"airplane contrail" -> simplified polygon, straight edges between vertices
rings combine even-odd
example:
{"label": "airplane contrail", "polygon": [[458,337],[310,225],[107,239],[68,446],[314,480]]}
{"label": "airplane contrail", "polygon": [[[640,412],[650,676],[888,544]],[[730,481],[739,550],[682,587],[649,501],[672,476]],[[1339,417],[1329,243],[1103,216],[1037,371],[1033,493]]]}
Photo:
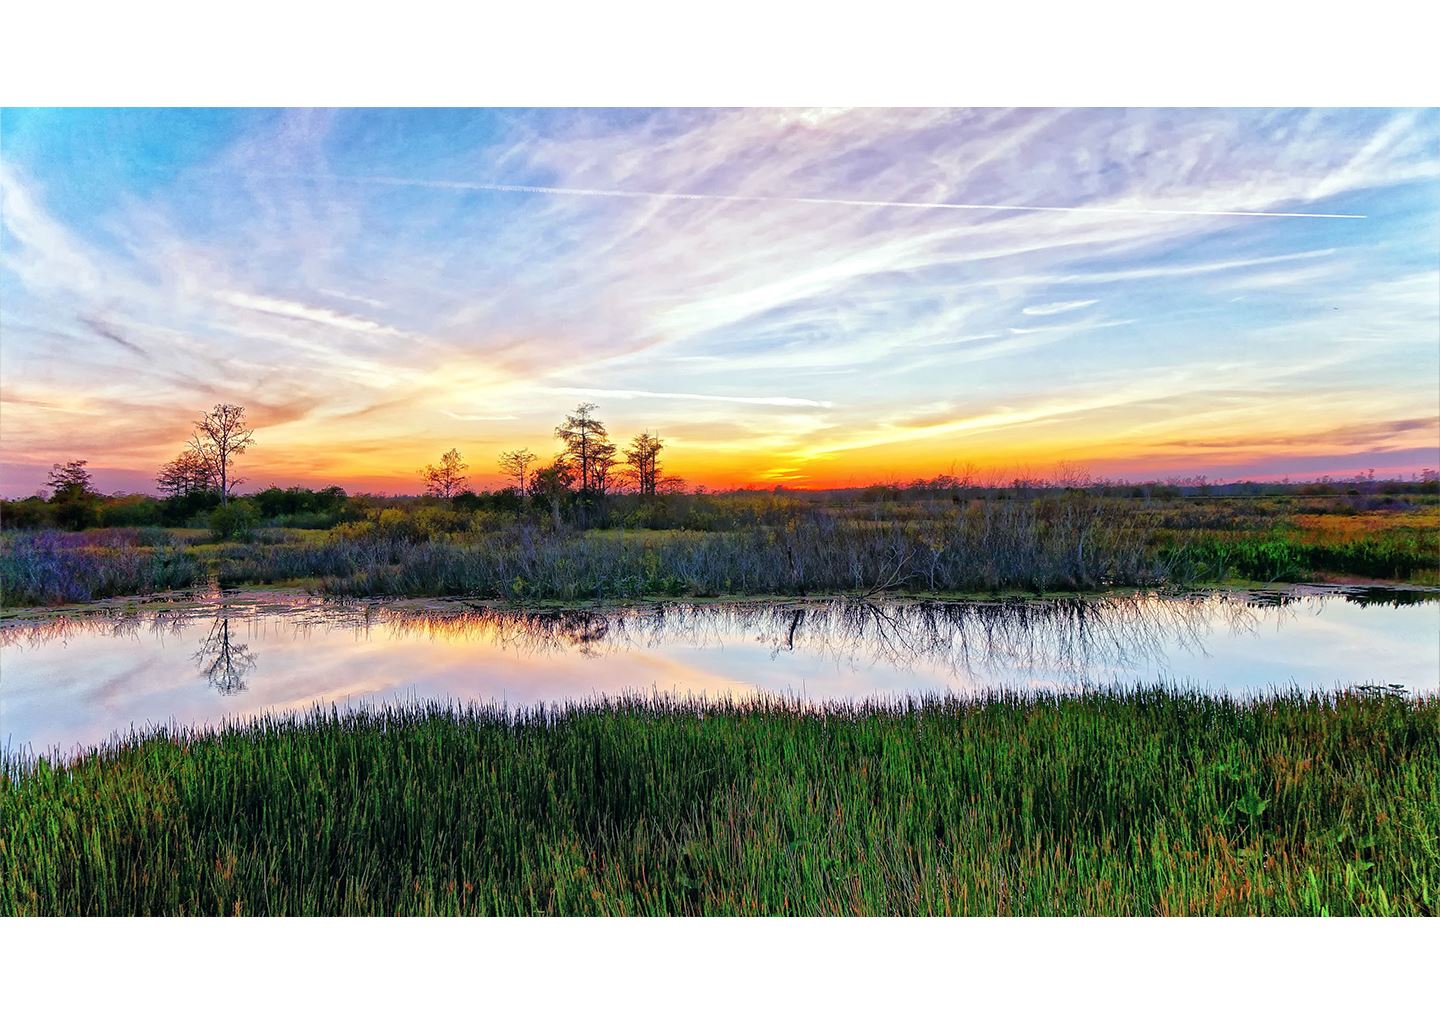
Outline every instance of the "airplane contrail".
{"label": "airplane contrail", "polygon": [[397,178],[395,177],[342,177],[344,181],[392,186],[588,197],[765,203],[786,203],[885,208],[1076,213],[1082,214],[1322,219],[1366,219],[1366,215],[1337,213],[1252,211],[1225,211],[1084,206],[1061,206],[900,201],[821,197],[763,196],[566,187]]}

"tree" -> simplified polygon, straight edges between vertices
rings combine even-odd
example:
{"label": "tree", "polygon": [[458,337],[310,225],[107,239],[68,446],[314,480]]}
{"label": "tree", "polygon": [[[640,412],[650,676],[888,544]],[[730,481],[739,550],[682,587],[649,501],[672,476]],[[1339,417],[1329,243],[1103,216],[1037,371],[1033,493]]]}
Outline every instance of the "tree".
{"label": "tree", "polygon": [[74,460],[63,465],[54,463],[47,482],[53,491],[50,501],[59,504],[79,502],[97,496],[92,487],[92,477],[85,468],[89,460]]}
{"label": "tree", "polygon": [[186,497],[193,493],[201,493],[214,490],[216,486],[207,464],[193,450],[183,450],[175,459],[161,467],[156,479],[158,485],[163,494],[170,498]]}
{"label": "tree", "polygon": [[162,465],[156,477],[156,484],[165,498],[177,498],[186,492],[187,477],[180,465],[180,458]]}
{"label": "tree", "polygon": [[652,435],[648,430],[633,439],[630,446],[625,450],[625,459],[640,495],[653,495],[657,493],[661,473],[658,456],[664,445],[658,435]]}
{"label": "tree", "polygon": [[527,477],[529,468],[537,459],[537,457],[527,447],[504,452],[499,456],[498,465],[503,472],[515,480],[517,491],[523,496],[526,492]]}
{"label": "tree", "polygon": [[[567,415],[565,422],[555,429],[555,437],[563,442],[566,455],[578,473],[581,493],[588,494],[596,489],[597,446],[601,446],[601,455],[604,446],[608,444],[608,433],[603,424],[591,415],[597,406],[592,403],[580,403],[573,414]],[[610,456],[613,465],[614,448],[610,447]]]}
{"label": "tree", "polygon": [[98,494],[93,490],[91,476],[85,468],[88,460],[74,460],[63,465],[54,463],[47,482],[53,491],[50,501],[57,522],[69,529],[81,530],[94,523],[96,518]]}
{"label": "tree", "polygon": [[229,495],[243,480],[230,474],[234,460],[253,444],[253,432],[246,424],[244,406],[217,404],[212,411],[195,423],[197,430],[189,444],[190,450],[203,462],[211,479],[217,483],[222,505],[228,503]]}
{"label": "tree", "polygon": [[451,499],[462,489],[467,479],[462,471],[468,468],[459,451],[453,448],[442,455],[440,466],[427,465],[422,473],[426,482],[426,494]]}
{"label": "tree", "polygon": [[569,466],[561,459],[557,458],[551,465],[538,470],[531,477],[531,493],[544,498],[549,504],[555,528],[559,529],[561,525],[560,506],[573,481],[573,474]]}
{"label": "tree", "polygon": [[611,472],[617,463],[615,444],[606,441],[596,443],[592,446],[591,457],[592,468],[591,473],[592,488],[600,496],[606,495],[611,482]]}

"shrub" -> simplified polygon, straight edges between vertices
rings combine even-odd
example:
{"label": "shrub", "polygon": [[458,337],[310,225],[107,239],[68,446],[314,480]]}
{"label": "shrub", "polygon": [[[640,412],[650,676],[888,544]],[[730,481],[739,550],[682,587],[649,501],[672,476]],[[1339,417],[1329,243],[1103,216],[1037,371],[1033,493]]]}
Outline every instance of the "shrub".
{"label": "shrub", "polygon": [[213,537],[218,540],[232,539],[239,540],[249,539],[259,518],[254,503],[247,499],[236,499],[218,507],[209,514],[208,525]]}

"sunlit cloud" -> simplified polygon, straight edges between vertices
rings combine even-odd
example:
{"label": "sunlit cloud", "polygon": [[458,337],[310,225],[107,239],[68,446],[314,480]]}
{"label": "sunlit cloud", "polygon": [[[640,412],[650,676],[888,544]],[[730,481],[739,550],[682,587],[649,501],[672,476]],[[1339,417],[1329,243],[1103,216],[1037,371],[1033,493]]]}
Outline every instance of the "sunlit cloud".
{"label": "sunlit cloud", "polygon": [[456,413],[452,411],[446,410],[445,415],[453,419],[463,421],[477,421],[494,422],[513,421],[518,418],[513,415],[492,415],[466,414]]}

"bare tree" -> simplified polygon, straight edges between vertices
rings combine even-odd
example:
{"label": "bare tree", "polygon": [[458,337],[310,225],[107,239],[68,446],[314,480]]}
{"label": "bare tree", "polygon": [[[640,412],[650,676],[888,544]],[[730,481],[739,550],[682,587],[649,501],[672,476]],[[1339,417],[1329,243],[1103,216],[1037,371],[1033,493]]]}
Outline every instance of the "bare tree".
{"label": "bare tree", "polygon": [[[603,424],[591,415],[597,406],[593,403],[580,403],[573,414],[567,415],[565,422],[555,429],[555,436],[564,443],[566,454],[579,474],[579,483],[582,493],[589,493],[596,489],[596,447],[608,445],[608,433]],[[613,464],[614,450],[611,446],[610,455]]]}
{"label": "bare tree", "polygon": [[427,465],[422,473],[426,482],[426,494],[451,499],[462,489],[467,479],[462,471],[468,468],[459,451],[453,448],[441,456],[441,466]]}
{"label": "bare tree", "polygon": [[194,655],[193,659],[211,685],[223,694],[233,694],[246,689],[246,677],[255,666],[256,656],[250,652],[249,645],[234,643],[231,638],[229,616],[219,615],[214,620],[208,635]]}
{"label": "bare tree", "polygon": [[515,480],[518,492],[523,495],[527,492],[527,483],[529,467],[538,459],[527,447],[503,452],[499,457],[498,464],[502,471]]}
{"label": "bare tree", "polygon": [[215,489],[216,485],[205,462],[193,450],[185,449],[173,460],[163,465],[155,479],[162,493],[169,497],[182,497]]}
{"label": "bare tree", "polygon": [[253,432],[246,424],[244,406],[217,404],[212,411],[195,423],[197,430],[189,443],[190,450],[203,462],[211,479],[217,482],[222,504],[228,504],[229,493],[244,480],[230,475],[233,461],[253,444]]}
{"label": "bare tree", "polygon": [[170,498],[176,498],[186,493],[185,488],[187,477],[181,468],[178,458],[162,465],[156,477],[156,483],[163,496]]}
{"label": "bare tree", "polygon": [[633,439],[630,446],[625,450],[625,460],[635,481],[637,489],[642,495],[654,495],[657,491],[660,478],[660,468],[658,456],[664,446],[659,436],[646,431]]}

